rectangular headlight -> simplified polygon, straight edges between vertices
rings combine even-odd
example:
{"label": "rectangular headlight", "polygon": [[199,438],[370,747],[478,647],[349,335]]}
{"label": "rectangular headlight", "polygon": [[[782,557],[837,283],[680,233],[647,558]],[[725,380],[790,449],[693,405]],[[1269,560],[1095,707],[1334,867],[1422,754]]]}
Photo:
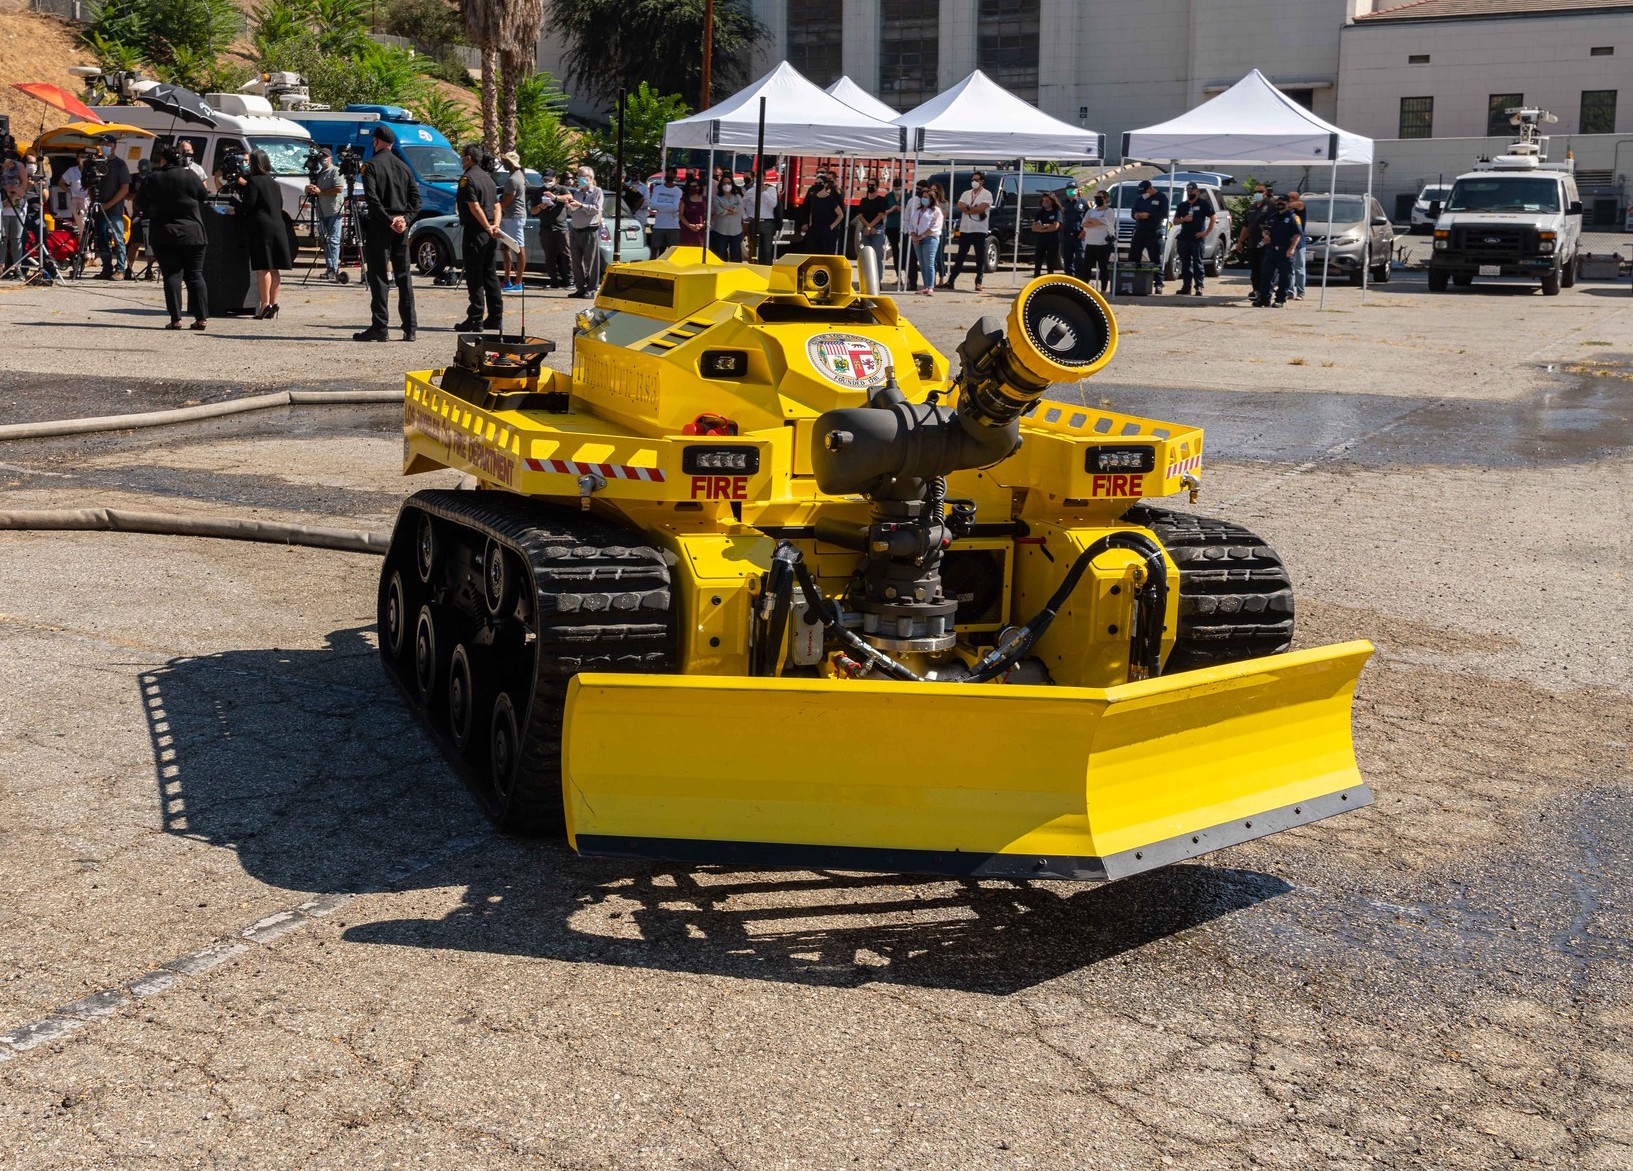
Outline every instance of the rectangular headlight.
{"label": "rectangular headlight", "polygon": [[1115,445],[1090,447],[1086,449],[1085,470],[1090,473],[1122,472],[1127,473],[1146,473],[1155,470],[1155,449],[1149,446]]}
{"label": "rectangular headlight", "polygon": [[700,373],[704,378],[739,379],[745,376],[748,370],[748,356],[745,351],[727,350],[706,350],[699,360]]}
{"label": "rectangular headlight", "polygon": [[684,448],[682,454],[682,471],[688,475],[722,474],[735,475],[752,475],[758,473],[760,466],[760,452],[757,446],[743,445],[717,446],[691,445]]}

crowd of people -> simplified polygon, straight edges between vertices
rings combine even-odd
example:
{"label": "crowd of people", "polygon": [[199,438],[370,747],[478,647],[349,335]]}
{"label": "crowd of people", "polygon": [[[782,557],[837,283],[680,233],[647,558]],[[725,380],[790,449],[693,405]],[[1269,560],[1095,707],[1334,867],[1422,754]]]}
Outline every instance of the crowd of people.
{"label": "crowd of people", "polygon": [[[786,208],[777,177],[743,178],[719,166],[710,175],[670,166],[649,185],[626,184],[619,196],[638,220],[647,221],[653,256],[673,246],[706,247],[722,260],[771,262],[778,252],[838,253],[848,233],[881,273],[891,270],[897,288],[927,296],[956,288],[967,270],[982,291],[997,200],[984,172],[973,170],[955,202],[935,180],[919,180],[906,200],[899,171],[868,176],[859,199],[848,208],[838,172],[819,168],[805,191]],[[294,263],[278,184],[265,151],[249,151],[242,173],[205,176],[185,138],[158,144],[135,176],[109,140],[51,179],[84,247],[96,249],[103,279],[134,279],[132,259],[142,249],[163,278],[169,329],[182,328],[184,302],[196,330],[206,329],[205,213],[226,201],[237,217],[256,285],[256,320],[277,317],[282,276]],[[534,194],[516,151],[503,155],[503,168],[477,144],[465,146],[456,198],[468,305],[458,330],[503,330],[506,295],[521,291],[528,268],[529,217],[534,218],[545,288],[568,289],[575,298],[593,297],[600,278],[604,193],[587,165],[561,177],[548,168]],[[417,327],[407,239],[420,210],[419,184],[394,149],[392,127],[381,123],[373,131],[374,156],[362,169],[359,238],[370,299],[370,324],[352,336],[361,342],[390,339],[390,286],[396,284],[397,317],[404,339],[413,340]],[[1041,193],[1022,226],[1032,246],[1032,274],[1063,272],[1110,290],[1119,225],[1105,190],[1084,194],[1076,180],[1063,175],[1059,188]],[[1161,292],[1171,229],[1181,294],[1204,294],[1204,252],[1222,210],[1192,181],[1172,208],[1162,188],[1144,179],[1134,197],[1125,265],[1152,273],[1154,290]],[[1307,270],[1303,203],[1298,192],[1276,193],[1259,184],[1238,229],[1234,247],[1249,267],[1253,305],[1275,307],[1304,297]],[[322,147],[306,188],[326,280],[339,278],[346,184],[329,150]],[[0,270],[11,276],[22,270],[25,194],[43,179],[38,159],[13,152],[0,170],[4,233]],[[128,214],[137,226],[128,245],[121,226]]]}

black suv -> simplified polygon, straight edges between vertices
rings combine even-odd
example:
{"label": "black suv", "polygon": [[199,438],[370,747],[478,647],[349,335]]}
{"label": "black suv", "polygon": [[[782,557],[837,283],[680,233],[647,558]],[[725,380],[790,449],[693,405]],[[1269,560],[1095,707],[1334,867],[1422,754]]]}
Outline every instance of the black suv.
{"label": "black suv", "polygon": [[[1022,184],[1023,229],[1020,241],[1021,261],[1032,261],[1032,235],[1025,228],[1045,192],[1052,193],[1061,201],[1070,176],[1063,174],[1027,172],[1023,175],[1013,170],[984,169],[986,189],[994,195],[994,205],[989,217],[986,264],[987,271],[994,271],[1000,262],[1008,263],[1014,253],[1016,214],[1016,186],[1018,179]],[[918,180],[940,185],[949,195],[948,217],[956,225],[958,200],[969,190],[972,168],[960,168],[955,172],[944,171],[918,174]],[[957,182],[956,190],[949,184],[955,175]]]}

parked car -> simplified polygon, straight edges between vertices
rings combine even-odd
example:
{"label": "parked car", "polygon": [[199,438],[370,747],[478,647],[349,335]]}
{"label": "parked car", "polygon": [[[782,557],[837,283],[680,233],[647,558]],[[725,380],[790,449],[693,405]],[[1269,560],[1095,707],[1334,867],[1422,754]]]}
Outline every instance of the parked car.
{"label": "parked car", "polygon": [[[410,230],[409,251],[416,269],[423,275],[436,275],[462,263],[462,230],[457,216],[436,216],[418,220]],[[620,259],[624,261],[649,260],[642,219],[625,201],[622,215]],[[543,272],[545,256],[538,235],[539,224],[536,217],[529,216],[526,221],[527,268],[529,272]],[[614,210],[611,193],[604,193],[604,218],[600,233],[600,242],[603,270],[613,261],[612,235]],[[529,188],[535,187],[536,174],[529,172]]]}
{"label": "parked car", "polygon": [[[1200,191],[1211,200],[1216,212],[1214,226],[1204,243],[1205,273],[1212,278],[1219,275],[1230,252],[1234,236],[1232,218],[1219,185],[1209,180],[1231,178],[1213,173],[1180,172],[1173,175],[1161,174],[1151,177],[1153,187],[1168,196],[1170,211],[1184,198],[1188,183],[1197,182]],[[1139,180],[1130,180],[1105,188],[1109,203],[1115,210],[1119,246],[1125,258],[1134,232],[1133,207],[1139,196]],[[1162,265],[1165,279],[1178,279],[1177,226],[1166,223]]]}
{"label": "parked car", "polygon": [[1355,285],[1363,284],[1363,272],[1369,270],[1374,283],[1388,283],[1393,252],[1394,230],[1378,200],[1362,195],[1305,194],[1303,200],[1305,209],[1306,267],[1309,282],[1318,283],[1323,266],[1329,264],[1333,275],[1345,275]]}
{"label": "parked car", "polygon": [[1452,189],[1450,184],[1432,184],[1426,186],[1421,190],[1412,207],[1410,215],[1410,234],[1427,234],[1433,230],[1435,216],[1431,213],[1433,204],[1444,204]]}

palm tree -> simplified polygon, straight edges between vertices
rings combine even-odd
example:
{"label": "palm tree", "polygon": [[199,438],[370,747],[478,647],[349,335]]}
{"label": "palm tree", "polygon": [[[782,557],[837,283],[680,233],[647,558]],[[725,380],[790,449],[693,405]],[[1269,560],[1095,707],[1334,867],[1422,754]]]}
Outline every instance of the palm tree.
{"label": "palm tree", "polygon": [[517,91],[521,82],[532,75],[536,65],[536,46],[542,25],[545,0],[502,0],[504,11],[500,52],[501,56],[500,133],[502,149],[508,151],[515,147],[517,139]]}
{"label": "palm tree", "polygon": [[460,0],[461,14],[468,32],[479,48],[482,61],[481,78],[483,147],[490,152],[496,150],[498,142],[497,76],[500,50],[504,42],[505,24],[505,0]]}

